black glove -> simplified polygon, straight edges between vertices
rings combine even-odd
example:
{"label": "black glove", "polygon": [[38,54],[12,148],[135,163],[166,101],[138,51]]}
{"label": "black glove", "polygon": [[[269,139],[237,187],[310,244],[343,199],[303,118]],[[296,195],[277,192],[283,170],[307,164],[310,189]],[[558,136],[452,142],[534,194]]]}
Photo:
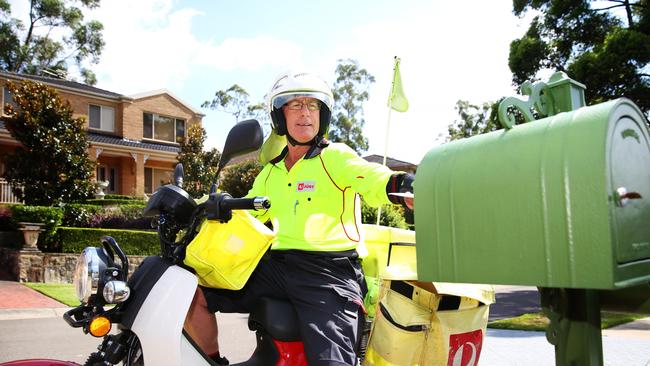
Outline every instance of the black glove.
{"label": "black glove", "polygon": [[205,204],[205,210],[208,220],[218,220],[222,222],[228,222],[232,217],[232,210],[222,208],[222,201],[227,198],[232,198],[231,194],[225,193],[211,193],[208,199]]}
{"label": "black glove", "polygon": [[[386,189],[387,194],[392,193],[398,193],[413,192],[413,184],[415,180],[415,176],[413,174],[405,173],[397,173],[392,175],[387,184]],[[401,204],[408,209],[406,205],[405,200],[403,197],[388,195],[390,201],[395,204]]]}

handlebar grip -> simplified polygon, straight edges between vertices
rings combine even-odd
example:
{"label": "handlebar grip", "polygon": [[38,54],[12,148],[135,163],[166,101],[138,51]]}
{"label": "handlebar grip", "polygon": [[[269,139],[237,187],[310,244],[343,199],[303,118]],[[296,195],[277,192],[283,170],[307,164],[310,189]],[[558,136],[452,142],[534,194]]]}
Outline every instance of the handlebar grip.
{"label": "handlebar grip", "polygon": [[251,210],[268,210],[271,206],[270,200],[264,196],[257,196],[250,198],[224,198],[221,202],[220,208],[228,210],[238,209]]}

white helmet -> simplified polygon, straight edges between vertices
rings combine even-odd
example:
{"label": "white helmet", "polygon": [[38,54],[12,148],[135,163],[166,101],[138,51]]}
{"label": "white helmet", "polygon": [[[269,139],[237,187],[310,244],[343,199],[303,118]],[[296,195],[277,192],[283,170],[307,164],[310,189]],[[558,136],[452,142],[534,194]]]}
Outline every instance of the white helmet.
{"label": "white helmet", "polygon": [[331,90],[325,81],[315,74],[307,72],[288,72],[280,75],[276,80],[268,93],[268,105],[270,112],[272,123],[272,128],[278,135],[283,136],[287,134],[286,121],[282,110],[282,106],[291,100],[300,97],[308,97],[317,99],[322,102],[325,108],[321,108],[320,113],[320,123],[318,135],[322,137],[327,133],[330,123],[331,112],[333,104],[333,95]]}

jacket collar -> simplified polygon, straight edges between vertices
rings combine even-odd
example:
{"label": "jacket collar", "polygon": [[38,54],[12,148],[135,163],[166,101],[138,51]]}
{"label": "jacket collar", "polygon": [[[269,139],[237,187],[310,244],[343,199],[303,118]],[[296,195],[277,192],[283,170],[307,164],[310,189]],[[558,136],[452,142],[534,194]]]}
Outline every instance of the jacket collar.
{"label": "jacket collar", "polygon": [[[303,158],[304,159],[310,159],[320,155],[323,149],[329,146],[330,142],[326,139],[322,137],[319,142],[312,145]],[[288,147],[285,147],[279,155],[273,159],[268,162],[274,165],[283,160],[288,152]]]}

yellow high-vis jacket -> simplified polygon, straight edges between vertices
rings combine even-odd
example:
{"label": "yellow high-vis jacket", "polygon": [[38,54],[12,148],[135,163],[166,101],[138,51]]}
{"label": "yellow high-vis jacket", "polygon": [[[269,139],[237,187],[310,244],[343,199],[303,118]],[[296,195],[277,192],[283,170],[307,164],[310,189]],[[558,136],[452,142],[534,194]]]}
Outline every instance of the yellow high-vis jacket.
{"label": "yellow high-vis jacket", "polygon": [[314,146],[288,172],[284,163],[285,151],[266,165],[257,177],[247,196],[269,196],[272,208],[264,212],[252,212],[262,223],[270,220],[277,235],[272,245],[272,250],[341,251],[355,249],[360,240],[361,216],[359,194],[371,207],[390,203],[386,191],[387,183],[394,172],[382,165],[369,162],[360,157],[347,145],[339,143],[322,143]]}

